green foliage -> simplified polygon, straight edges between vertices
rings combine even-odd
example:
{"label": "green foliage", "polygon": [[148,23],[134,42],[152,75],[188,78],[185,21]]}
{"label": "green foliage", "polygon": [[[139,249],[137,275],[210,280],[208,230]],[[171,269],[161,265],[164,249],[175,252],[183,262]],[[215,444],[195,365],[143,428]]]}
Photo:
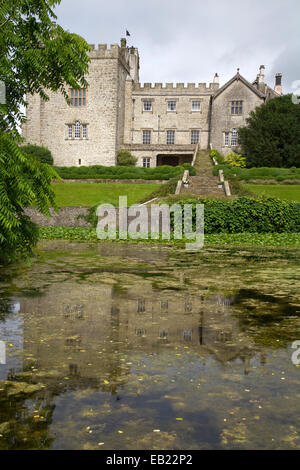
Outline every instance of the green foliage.
{"label": "green foliage", "polygon": [[96,215],[99,204],[89,208],[87,215],[80,215],[79,217],[92,225],[95,229],[98,223],[98,219],[97,215]]}
{"label": "green foliage", "polygon": [[293,103],[290,95],[285,95],[273,99],[258,107],[252,112],[247,120],[247,126],[239,129],[239,142],[246,157],[247,167],[281,167],[288,168],[293,166],[300,167],[300,106]]}
{"label": "green foliage", "polygon": [[[224,233],[230,234],[247,232],[250,233],[282,233],[280,232],[293,233],[300,232],[300,203],[264,197],[258,198],[254,198],[247,196],[243,196],[232,200],[203,198],[201,199],[185,199],[169,202],[170,206],[174,203],[181,204],[182,208],[186,204],[193,204],[193,218],[195,223],[196,204],[204,204],[205,224],[205,234]],[[96,207],[90,209],[89,215],[85,219],[95,227],[97,226]],[[166,203],[165,199],[162,203]]]}
{"label": "green foliage", "polygon": [[300,247],[300,233],[291,233],[287,232],[277,233],[258,233],[244,232],[242,233],[235,233],[231,234],[225,233],[219,233],[209,234],[205,235],[205,245],[235,246],[239,246],[272,247],[282,247],[286,248],[287,246]]}
{"label": "green foliage", "polygon": [[27,144],[27,145],[22,146],[21,151],[26,154],[33,155],[42,163],[47,163],[45,164],[53,165],[53,158],[51,152],[48,148],[31,144]]}
{"label": "green foliage", "polygon": [[39,162],[34,156],[23,154],[18,146],[10,136],[0,130],[0,263],[6,263],[15,259],[17,255],[25,256],[31,253],[31,247],[36,243],[38,235],[38,229],[29,219],[24,213],[24,208],[34,205],[41,213],[48,214],[48,205],[55,206],[54,194],[51,188],[51,179],[57,176],[52,167]]}
{"label": "green foliage", "polygon": [[220,232],[231,233],[249,232],[254,233],[277,232],[300,232],[300,203],[264,197],[255,199],[247,196],[229,200],[216,200],[210,199],[188,200],[184,199],[181,203],[182,207],[185,204],[193,204],[193,218],[195,218],[196,204],[201,202],[205,207],[205,233],[216,233]]}
{"label": "green foliage", "polygon": [[229,182],[232,195],[237,196],[251,196],[253,197],[255,193],[252,192],[250,187],[247,186],[243,184],[239,181],[237,177],[233,176],[230,176],[227,178]]}
{"label": "green foliage", "polygon": [[183,164],[185,165],[175,167],[166,165],[153,168],[113,166],[112,167],[96,165],[87,167],[86,166],[74,167],[55,167],[55,169],[62,179],[133,179],[156,180],[168,180],[176,176],[180,176],[184,171],[185,169],[189,169],[191,176],[196,174],[195,168],[188,164]]}
{"label": "green foliage", "polygon": [[217,150],[213,149],[211,150],[210,151],[210,157],[215,159],[218,164],[223,164],[224,162],[224,156]]}
{"label": "green foliage", "polygon": [[138,160],[137,158],[133,156],[129,150],[124,149],[120,149],[118,153],[117,160],[117,164],[120,166],[135,166]]}
{"label": "green foliage", "polygon": [[246,158],[240,154],[236,154],[235,152],[229,152],[224,159],[224,163],[227,164],[228,164],[233,167],[238,167],[242,168],[246,167]]}
{"label": "green foliage", "polygon": [[59,0],[45,0],[41,1],[31,0],[2,0],[0,11],[0,80],[5,83],[6,93],[6,102],[0,105],[0,258],[2,263],[11,261],[19,255],[26,256],[37,241],[38,233],[37,227],[24,214],[23,208],[33,205],[43,213],[47,215],[49,205],[54,206],[54,194],[50,185],[52,178],[59,177],[52,168],[36,159],[33,155],[25,153],[18,145],[21,141],[17,127],[26,119],[21,109],[26,105],[25,94],[39,94],[43,100],[49,99],[46,90],[55,92],[59,91],[68,99],[67,87],[79,88],[88,86],[84,76],[88,69],[89,58],[86,52],[90,49],[88,45],[81,37],[65,31],[53,22],[56,18],[53,9],[59,4]]}
{"label": "green foliage", "polygon": [[264,180],[274,180],[278,181],[291,180],[300,180],[300,168],[271,168],[265,167],[255,168],[244,168],[232,167],[228,165],[218,165],[213,168],[213,172],[216,177],[219,169],[223,169],[225,178],[229,178],[232,176],[236,177],[237,179],[246,181],[259,179]]}
{"label": "green foliage", "polygon": [[4,130],[12,129],[17,135],[17,123],[24,120],[24,115],[21,111],[20,105],[26,106],[26,101],[24,97],[27,94],[39,93],[43,99],[49,99],[46,90],[59,91],[68,99],[68,87],[78,88],[85,88],[88,84],[83,76],[88,70],[89,56],[85,53],[89,50],[89,46],[84,39],[77,35],[64,31],[62,27],[54,23],[56,19],[53,9],[59,4],[61,0],[45,0],[41,1],[31,0],[2,0],[0,12],[0,80],[4,81],[6,88],[6,105],[0,105],[0,127]]}
{"label": "green foliage", "polygon": [[[253,233],[245,232],[243,233],[235,233],[231,234],[225,233],[221,233],[205,234],[205,246],[229,246],[246,247],[250,246],[261,247],[300,247],[300,233],[288,233],[284,232],[280,233]],[[72,227],[40,227],[39,232],[40,238],[47,240],[61,239],[65,240],[88,241],[98,241],[96,231],[94,228]],[[126,240],[126,243],[131,242],[135,244],[138,243],[161,243],[161,240],[152,240],[149,236],[149,240]],[[178,241],[171,238],[171,243],[182,244],[187,240]],[[108,243],[115,242],[110,240],[109,239]],[[163,244],[167,243],[164,239]],[[104,243],[102,239],[100,243]]]}
{"label": "green foliage", "polygon": [[49,240],[56,239],[72,240],[79,241],[97,241],[97,234],[95,229],[80,227],[72,228],[74,227],[39,227],[39,235],[41,239],[45,239]]}

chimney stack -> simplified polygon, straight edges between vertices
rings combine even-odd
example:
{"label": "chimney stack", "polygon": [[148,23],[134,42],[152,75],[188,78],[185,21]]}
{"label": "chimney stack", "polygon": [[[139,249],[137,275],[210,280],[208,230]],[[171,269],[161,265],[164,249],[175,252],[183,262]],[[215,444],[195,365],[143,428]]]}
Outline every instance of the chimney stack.
{"label": "chimney stack", "polygon": [[215,83],[219,84],[219,75],[216,73],[213,80],[213,83]]}
{"label": "chimney stack", "polygon": [[265,66],[263,65],[261,65],[259,70],[258,81],[259,84],[264,84],[265,74],[264,76],[265,72]]}
{"label": "chimney stack", "polygon": [[275,85],[274,89],[277,94],[281,95],[283,94],[282,83],[282,75],[281,73],[277,73],[275,77]]}

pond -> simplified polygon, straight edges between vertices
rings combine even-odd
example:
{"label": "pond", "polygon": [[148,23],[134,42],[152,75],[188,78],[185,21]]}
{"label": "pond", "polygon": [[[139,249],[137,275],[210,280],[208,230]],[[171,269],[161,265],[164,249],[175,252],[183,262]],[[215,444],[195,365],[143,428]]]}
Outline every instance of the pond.
{"label": "pond", "polygon": [[161,245],[106,243],[89,244],[54,241],[40,244],[31,265],[17,264],[0,270],[0,449],[149,449],[300,449],[300,366],[292,362],[293,342],[300,339],[299,270],[300,252],[294,249],[238,248],[206,248],[196,253]]}

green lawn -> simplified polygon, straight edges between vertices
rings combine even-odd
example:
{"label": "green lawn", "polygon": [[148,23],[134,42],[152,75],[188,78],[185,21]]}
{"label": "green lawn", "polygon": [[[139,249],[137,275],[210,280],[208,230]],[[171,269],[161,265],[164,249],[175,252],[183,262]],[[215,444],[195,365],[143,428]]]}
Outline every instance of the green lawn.
{"label": "green lawn", "polygon": [[91,183],[52,183],[56,196],[56,202],[59,207],[68,206],[85,206],[90,207],[104,203],[110,203],[117,206],[119,201],[119,196],[127,196],[128,200],[128,205],[134,204],[145,198],[149,194],[150,194],[161,186],[158,184],[127,184],[107,183],[103,184]]}
{"label": "green lawn", "polygon": [[273,196],[278,198],[283,199],[300,202],[300,185],[282,185],[280,184],[270,185],[243,184],[245,185],[241,185],[253,193],[259,195]]}

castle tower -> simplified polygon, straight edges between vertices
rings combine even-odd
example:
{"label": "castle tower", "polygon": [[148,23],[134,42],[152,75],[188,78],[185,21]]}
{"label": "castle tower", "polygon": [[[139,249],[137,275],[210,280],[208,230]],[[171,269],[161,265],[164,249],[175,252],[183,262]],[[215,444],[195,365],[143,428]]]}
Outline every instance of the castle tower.
{"label": "castle tower", "polygon": [[100,165],[112,166],[116,164],[116,158],[119,146],[124,141],[125,98],[125,89],[127,76],[133,75],[133,80],[138,80],[138,52],[135,48],[131,54],[126,46],[126,40],[121,39],[121,46],[113,44],[108,48],[106,44],[101,44],[96,48],[93,44],[89,53],[91,60],[86,78],[89,85],[86,90],[69,90],[72,101],[71,105],[67,104],[62,94],[58,93],[48,92],[50,100],[44,103],[38,95],[28,96],[27,121],[22,129],[26,142],[47,146],[53,154],[54,164],[59,166]]}

